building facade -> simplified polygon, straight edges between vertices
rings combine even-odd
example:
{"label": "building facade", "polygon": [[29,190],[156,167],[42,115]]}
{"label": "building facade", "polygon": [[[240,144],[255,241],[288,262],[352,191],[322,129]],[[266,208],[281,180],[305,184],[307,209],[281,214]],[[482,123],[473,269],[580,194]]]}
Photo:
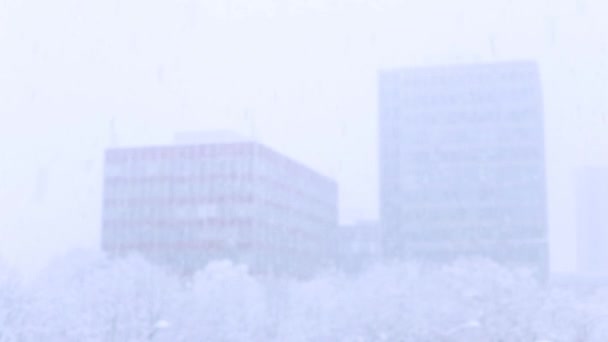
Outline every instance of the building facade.
{"label": "building facade", "polygon": [[245,141],[111,149],[106,151],[105,160],[102,243],[103,249],[113,255],[137,252],[156,262],[167,265],[180,272],[190,273],[204,267],[210,260],[222,259],[247,264],[253,273],[283,273],[301,275],[309,274],[324,264],[328,247],[323,237],[337,226],[337,187],[335,182],[288,158],[260,144]]}
{"label": "building facade", "polygon": [[350,273],[358,273],[367,269],[382,259],[382,239],[379,222],[375,221],[360,221],[350,224],[344,224],[339,226],[335,237],[334,250],[334,268]]}
{"label": "building facade", "polygon": [[508,62],[493,64],[414,68],[382,71],[379,76],[380,204],[385,250],[390,257],[442,260],[471,256],[488,257],[504,263],[512,263],[546,271],[548,266],[547,225],[544,151],[543,109],[539,71],[534,62]]}
{"label": "building facade", "polygon": [[578,227],[577,231],[578,267],[579,272],[588,275],[608,275],[608,234],[608,167],[589,167],[580,171],[577,176],[577,223]]}

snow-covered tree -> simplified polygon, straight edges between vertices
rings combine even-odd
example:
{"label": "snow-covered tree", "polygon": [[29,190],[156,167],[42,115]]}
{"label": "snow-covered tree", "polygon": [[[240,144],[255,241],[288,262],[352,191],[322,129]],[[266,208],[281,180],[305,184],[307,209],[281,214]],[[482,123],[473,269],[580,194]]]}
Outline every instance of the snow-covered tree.
{"label": "snow-covered tree", "polygon": [[23,333],[27,327],[26,320],[26,309],[29,303],[27,294],[19,277],[15,272],[6,267],[0,261],[0,342],[20,341],[23,337]]}
{"label": "snow-covered tree", "polygon": [[249,273],[246,266],[216,261],[190,278],[179,277],[136,256],[118,259],[108,258],[102,254],[78,251],[58,260],[30,284],[21,283],[17,274],[0,266],[0,341],[213,341],[494,341],[608,341],[608,289],[600,287],[583,289],[541,283],[524,271],[510,269],[485,260],[464,260],[445,265],[432,265],[409,262],[380,263],[360,274],[325,273],[309,280],[256,276]]}
{"label": "snow-covered tree", "polygon": [[179,331],[179,337],[186,341],[200,340],[202,338],[212,341],[240,341],[267,340],[268,331],[265,292],[260,282],[254,278],[248,273],[247,268],[241,265],[235,265],[228,261],[210,263],[205,269],[197,273],[181,294],[180,304],[173,316],[175,319],[174,328]]}
{"label": "snow-covered tree", "polygon": [[32,340],[59,341],[145,341],[155,331],[158,322],[164,320],[174,302],[173,298],[177,293],[177,281],[158,268],[135,256],[123,259],[111,260],[106,258],[71,254],[62,266],[55,263],[56,269],[50,270],[38,282],[35,297],[35,311],[32,315],[40,325],[31,331]]}

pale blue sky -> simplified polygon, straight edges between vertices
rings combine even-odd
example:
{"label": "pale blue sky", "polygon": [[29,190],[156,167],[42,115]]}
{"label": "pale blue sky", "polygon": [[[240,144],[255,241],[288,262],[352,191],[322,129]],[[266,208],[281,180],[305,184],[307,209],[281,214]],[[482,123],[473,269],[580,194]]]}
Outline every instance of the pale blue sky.
{"label": "pale blue sky", "polygon": [[605,95],[608,84],[608,26],[604,21],[608,8],[604,1],[547,0],[379,1],[209,0],[146,1],[0,0],[0,205],[0,257],[27,271],[41,266],[52,257],[76,247],[99,248],[101,156],[109,141],[109,123],[114,118],[119,144],[168,143],[176,130],[230,129],[250,135],[340,181],[341,220],[346,222],[377,217],[376,72],[380,68],[450,63],[530,59],[540,62],[545,96],[547,154],[552,260],[555,271],[573,270],[575,259],[574,169],[587,164],[608,164],[608,100]]}

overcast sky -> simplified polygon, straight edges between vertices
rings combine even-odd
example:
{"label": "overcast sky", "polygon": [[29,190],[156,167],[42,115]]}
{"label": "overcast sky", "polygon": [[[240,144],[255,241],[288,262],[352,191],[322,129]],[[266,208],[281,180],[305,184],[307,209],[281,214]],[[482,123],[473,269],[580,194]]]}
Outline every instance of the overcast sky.
{"label": "overcast sky", "polygon": [[574,170],[585,165],[608,165],[608,45],[607,4],[602,0],[466,0],[458,1],[338,0],[334,1],[252,0],[114,0],[93,1],[0,0],[0,255],[6,262],[25,270],[36,269],[55,256],[74,248],[99,248],[102,152],[112,140],[119,145],[168,143],[176,130],[228,129],[251,136],[339,181],[341,218],[343,222],[377,218],[377,70],[390,67],[531,59],[540,63],[544,89],[551,240],[553,269],[560,272],[574,269],[576,230],[574,188]]}

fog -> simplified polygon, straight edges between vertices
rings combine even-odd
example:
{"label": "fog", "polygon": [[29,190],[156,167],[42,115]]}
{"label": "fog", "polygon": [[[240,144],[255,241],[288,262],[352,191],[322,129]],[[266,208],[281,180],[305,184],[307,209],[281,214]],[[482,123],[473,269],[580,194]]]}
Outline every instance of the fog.
{"label": "fog", "polygon": [[[415,1],[275,0],[77,1],[0,0],[0,205],[0,260],[31,280],[73,250],[101,251],[105,149],[171,145],[175,134],[184,131],[231,131],[268,147],[335,181],[338,193],[338,221],[345,225],[381,220],[379,145],[379,72],[443,65],[457,66],[529,60],[538,66],[542,99],[549,263],[552,274],[573,274],[580,270],[582,224],[608,230],[605,215],[596,214],[608,198],[599,192],[589,195],[578,186],[589,168],[599,169],[598,183],[608,178],[608,100],[605,95],[608,82],[608,25],[605,20],[608,5],[600,0],[515,0]],[[596,270],[606,268],[608,261],[595,261]],[[600,202],[594,211],[580,206]]]}
{"label": "fog", "polygon": [[12,278],[3,269],[0,278],[0,321],[3,327],[1,337],[6,341],[193,341],[202,339],[214,341],[474,341],[516,340],[535,341],[604,341],[608,335],[605,324],[606,289],[591,287],[577,290],[566,284],[556,284],[547,289],[524,272],[506,270],[495,264],[478,260],[460,261],[438,267],[427,268],[415,263],[379,264],[356,276],[329,272],[307,281],[296,281],[292,279],[251,277],[245,266],[222,262],[211,263],[199,272],[184,286],[174,277],[136,257],[111,261],[96,253],[80,253],[67,256],[45,271],[32,285],[26,286]]}

